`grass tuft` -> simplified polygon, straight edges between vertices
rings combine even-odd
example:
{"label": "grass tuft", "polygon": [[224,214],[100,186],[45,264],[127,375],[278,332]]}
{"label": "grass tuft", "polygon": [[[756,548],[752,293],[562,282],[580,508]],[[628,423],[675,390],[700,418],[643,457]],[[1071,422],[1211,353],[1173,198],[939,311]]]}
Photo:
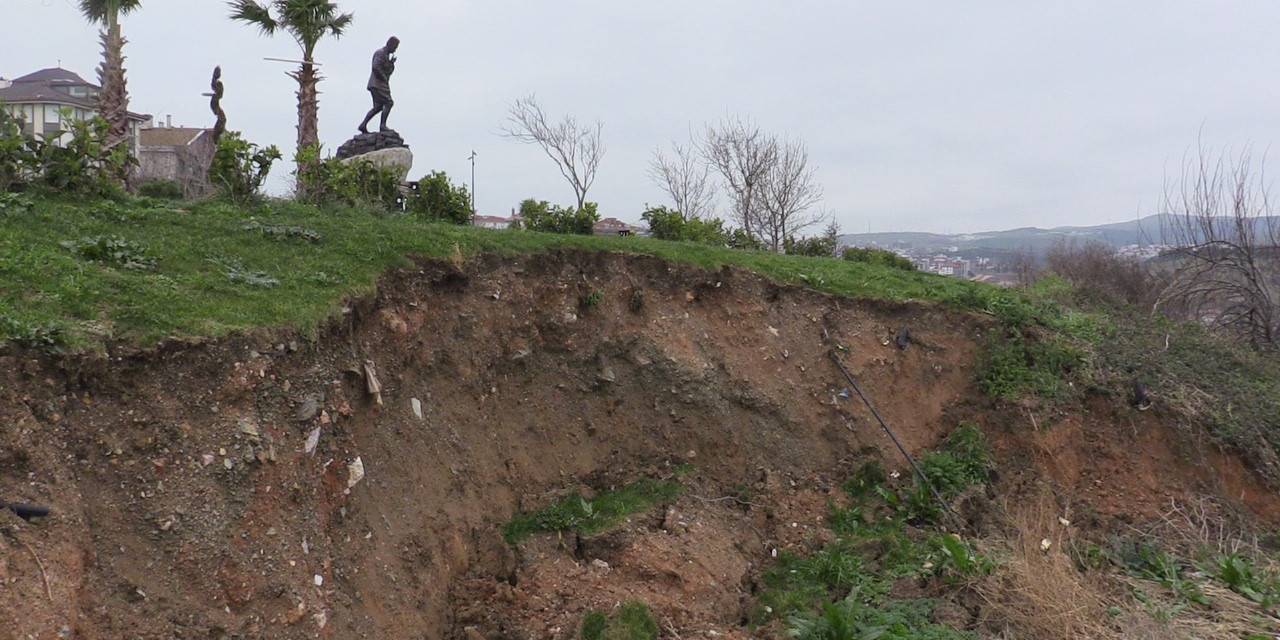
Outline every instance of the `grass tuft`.
{"label": "grass tuft", "polygon": [[516,515],[504,528],[503,535],[509,544],[516,545],[534,534],[574,531],[583,535],[592,535],[611,528],[630,515],[648,510],[658,505],[675,499],[681,493],[681,486],[678,482],[643,479],[614,490],[603,492],[590,500],[576,494],[561,499],[536,512]]}

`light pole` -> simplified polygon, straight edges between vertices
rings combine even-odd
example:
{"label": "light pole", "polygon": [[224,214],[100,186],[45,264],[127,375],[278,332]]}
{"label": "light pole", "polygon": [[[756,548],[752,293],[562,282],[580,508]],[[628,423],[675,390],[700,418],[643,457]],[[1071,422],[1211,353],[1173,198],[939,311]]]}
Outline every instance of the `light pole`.
{"label": "light pole", "polygon": [[472,223],[474,224],[476,215],[475,198],[475,162],[478,154],[473,149],[468,159],[471,161],[471,199]]}

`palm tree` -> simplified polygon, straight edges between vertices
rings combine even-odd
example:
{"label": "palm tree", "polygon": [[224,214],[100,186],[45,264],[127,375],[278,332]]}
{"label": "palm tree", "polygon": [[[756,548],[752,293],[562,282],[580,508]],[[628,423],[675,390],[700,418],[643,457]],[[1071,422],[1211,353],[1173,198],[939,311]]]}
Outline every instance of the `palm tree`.
{"label": "palm tree", "polygon": [[80,10],[91,23],[103,25],[104,30],[100,37],[103,49],[103,59],[98,70],[98,76],[101,88],[98,98],[98,110],[109,126],[107,139],[108,145],[117,145],[128,141],[128,95],[125,74],[123,49],[127,41],[122,35],[118,18],[139,8],[141,0],[80,0]]}
{"label": "palm tree", "polygon": [[319,41],[328,33],[339,39],[354,18],[351,13],[340,14],[336,3],[325,0],[269,0],[262,2],[251,0],[230,0],[231,18],[257,27],[265,35],[273,35],[280,29],[292,35],[302,50],[302,61],[298,70],[289,74],[298,82],[298,113],[297,142],[299,150],[318,145],[318,96],[317,85],[320,79],[314,63],[314,52]]}

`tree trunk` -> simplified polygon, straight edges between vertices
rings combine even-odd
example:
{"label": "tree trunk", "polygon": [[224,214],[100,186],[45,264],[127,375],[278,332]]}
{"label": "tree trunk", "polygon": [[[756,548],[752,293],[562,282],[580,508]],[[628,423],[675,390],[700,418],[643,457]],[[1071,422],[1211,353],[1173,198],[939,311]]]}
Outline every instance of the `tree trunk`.
{"label": "tree trunk", "polygon": [[103,59],[98,71],[98,75],[101,88],[98,98],[98,112],[108,124],[107,145],[112,146],[129,143],[128,116],[128,97],[125,74],[123,48],[127,41],[122,35],[118,22],[113,15],[108,21],[107,29],[102,33]]}
{"label": "tree trunk", "polygon": [[[297,95],[298,120],[297,129],[297,149],[298,165],[295,172],[298,177],[295,187],[295,196],[304,202],[310,197],[306,181],[301,178],[311,169],[303,166],[301,156],[303,150],[311,148],[319,149],[318,128],[318,93],[317,86],[319,78],[313,64],[307,62],[302,64],[299,70],[290,74],[299,84]],[[305,56],[304,60],[310,60],[310,56]]]}
{"label": "tree trunk", "polygon": [[319,78],[314,66],[308,62],[303,64],[296,76],[300,88],[297,93],[298,107],[297,145],[299,150],[318,145],[318,93],[317,86]]}

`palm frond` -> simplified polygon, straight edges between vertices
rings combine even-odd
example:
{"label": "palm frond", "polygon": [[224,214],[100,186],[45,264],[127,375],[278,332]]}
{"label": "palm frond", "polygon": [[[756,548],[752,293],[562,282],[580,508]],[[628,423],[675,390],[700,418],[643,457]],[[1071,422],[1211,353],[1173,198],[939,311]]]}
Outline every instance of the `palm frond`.
{"label": "palm frond", "polygon": [[231,18],[257,27],[266,35],[272,35],[281,25],[271,14],[268,7],[253,0],[229,0],[228,5],[231,10]]}
{"label": "palm frond", "polygon": [[344,34],[346,30],[352,23],[354,19],[354,14],[350,13],[346,13],[336,17],[329,23],[328,28],[329,32],[336,38],[340,38]]}
{"label": "palm frond", "polygon": [[79,0],[79,8],[83,16],[92,23],[106,24],[112,15],[117,16],[128,14],[140,8],[141,0]]}

